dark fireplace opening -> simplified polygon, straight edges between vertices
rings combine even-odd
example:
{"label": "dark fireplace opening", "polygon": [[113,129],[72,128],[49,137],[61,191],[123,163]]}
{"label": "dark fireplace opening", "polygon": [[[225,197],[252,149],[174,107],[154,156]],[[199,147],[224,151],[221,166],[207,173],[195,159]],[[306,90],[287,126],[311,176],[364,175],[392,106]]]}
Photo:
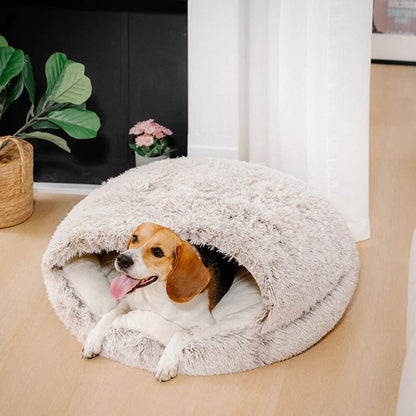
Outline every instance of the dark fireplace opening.
{"label": "dark fireplace opening", "polygon": [[[98,7],[88,6],[88,2],[81,5],[72,3],[71,7],[49,6],[25,6],[3,7],[0,16],[0,32],[14,48],[21,49],[30,56],[34,69],[36,84],[36,101],[46,89],[44,66],[47,59],[53,52],[64,52],[68,58],[85,65],[85,73],[91,80],[93,92],[86,104],[88,109],[96,112],[101,120],[101,127],[96,138],[87,140],[77,140],[68,136],[62,131],[50,131],[66,139],[72,152],[68,154],[51,143],[36,139],[30,140],[35,149],[34,168],[34,180],[40,182],[97,184],[135,166],[134,151],[127,145],[133,140],[128,131],[136,122],[152,118],[174,132],[168,142],[176,149],[170,157],[187,155],[187,1],[149,1],[142,4],[126,7],[102,6]],[[9,107],[0,123],[0,135],[12,134],[23,124],[30,104],[25,90],[21,98]]]}

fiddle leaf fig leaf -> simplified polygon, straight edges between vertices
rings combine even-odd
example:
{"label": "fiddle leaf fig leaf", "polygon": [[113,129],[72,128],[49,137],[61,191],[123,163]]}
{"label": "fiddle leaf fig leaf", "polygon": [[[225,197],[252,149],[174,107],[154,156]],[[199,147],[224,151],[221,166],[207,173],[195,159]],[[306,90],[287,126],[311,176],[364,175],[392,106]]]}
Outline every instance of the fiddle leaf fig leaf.
{"label": "fiddle leaf fig leaf", "polygon": [[67,144],[66,140],[65,140],[58,136],[45,132],[40,132],[37,131],[29,133],[22,134],[24,133],[17,135],[21,138],[27,139],[35,138],[44,140],[49,141],[53,143],[62,149],[70,153],[70,149]]}
{"label": "fiddle leaf fig leaf", "polygon": [[47,120],[41,120],[36,122],[31,126],[34,129],[41,129],[39,130],[46,129],[53,129],[58,130],[61,128]]}
{"label": "fiddle leaf fig leaf", "polygon": [[5,37],[1,35],[0,36],[0,47],[7,47],[8,45],[8,43]]}
{"label": "fiddle leaf fig leaf", "polygon": [[35,96],[36,88],[34,76],[33,69],[29,55],[25,55],[24,63],[22,71],[23,80],[24,84],[25,87],[28,92],[30,101],[32,104],[32,109],[31,114],[33,117],[33,110],[35,102]]}
{"label": "fiddle leaf fig leaf", "polygon": [[47,101],[59,103],[70,103],[78,105],[83,103],[91,96],[92,90],[90,79],[84,75],[84,64],[73,62],[64,67],[64,68],[47,98]]}
{"label": "fiddle leaf fig leaf", "polygon": [[7,86],[7,85],[13,78],[21,73],[24,63],[24,54],[22,50],[15,50],[14,48],[7,46],[9,47],[0,47],[0,91]]}
{"label": "fiddle leaf fig leaf", "polygon": [[61,76],[64,69],[68,62],[66,55],[64,53],[56,52],[49,57],[45,65],[45,72],[47,83],[47,89],[45,95],[47,98],[51,92],[58,80]]}
{"label": "fiddle leaf fig leaf", "polygon": [[19,98],[22,93],[24,84],[23,82],[23,78],[24,77],[20,76],[8,92],[7,97],[4,104],[3,111],[4,112],[10,104]]}
{"label": "fiddle leaf fig leaf", "polygon": [[59,126],[70,136],[77,139],[87,139],[96,137],[98,129],[100,128],[100,120],[95,112],[76,108],[67,108],[62,110],[50,112],[47,117],[49,121]]}

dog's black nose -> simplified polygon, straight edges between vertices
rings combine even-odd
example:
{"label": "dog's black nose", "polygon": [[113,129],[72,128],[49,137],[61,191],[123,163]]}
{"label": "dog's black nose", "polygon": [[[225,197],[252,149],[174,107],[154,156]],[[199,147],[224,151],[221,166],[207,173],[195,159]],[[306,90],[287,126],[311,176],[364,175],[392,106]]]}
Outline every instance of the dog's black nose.
{"label": "dog's black nose", "polygon": [[125,254],[121,254],[117,256],[117,263],[120,268],[127,268],[133,264],[134,263],[133,259],[129,256]]}

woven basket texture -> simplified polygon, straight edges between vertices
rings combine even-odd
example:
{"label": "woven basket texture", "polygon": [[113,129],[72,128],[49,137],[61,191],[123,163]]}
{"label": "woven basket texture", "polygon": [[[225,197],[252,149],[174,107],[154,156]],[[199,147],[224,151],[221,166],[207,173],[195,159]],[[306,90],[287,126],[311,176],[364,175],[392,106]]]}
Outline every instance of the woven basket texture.
{"label": "woven basket texture", "polygon": [[13,226],[23,222],[31,216],[33,212],[33,148],[31,144],[23,140],[10,136],[4,136],[0,138],[0,146],[7,141],[7,145],[0,150],[0,228],[4,228]]}

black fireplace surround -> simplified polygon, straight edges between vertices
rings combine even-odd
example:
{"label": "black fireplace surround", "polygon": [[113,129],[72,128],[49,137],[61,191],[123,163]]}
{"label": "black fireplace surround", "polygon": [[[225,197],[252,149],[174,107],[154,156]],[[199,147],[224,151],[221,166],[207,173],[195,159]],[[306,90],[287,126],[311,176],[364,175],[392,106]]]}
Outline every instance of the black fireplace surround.
{"label": "black fireplace surround", "polygon": [[[68,154],[51,143],[35,139],[31,141],[35,149],[34,172],[35,182],[97,184],[134,166],[134,151],[127,146],[132,139],[128,132],[136,122],[152,118],[173,131],[169,139],[171,144],[176,150],[170,157],[187,155],[187,1],[143,1],[134,6],[103,7],[89,6],[88,2],[72,3],[70,7],[60,6],[26,6],[0,7],[0,34],[4,35],[11,46],[22,50],[31,57],[37,85],[37,101],[46,89],[44,66],[47,59],[53,52],[64,52],[69,59],[85,64],[85,74],[91,79],[93,91],[91,98],[87,102],[87,108],[97,113],[101,120],[101,127],[96,138],[87,140],[72,139],[60,130],[59,135],[67,140],[72,152]],[[22,97],[12,104],[0,122],[0,135],[12,133],[23,123],[30,104],[26,97]]]}

